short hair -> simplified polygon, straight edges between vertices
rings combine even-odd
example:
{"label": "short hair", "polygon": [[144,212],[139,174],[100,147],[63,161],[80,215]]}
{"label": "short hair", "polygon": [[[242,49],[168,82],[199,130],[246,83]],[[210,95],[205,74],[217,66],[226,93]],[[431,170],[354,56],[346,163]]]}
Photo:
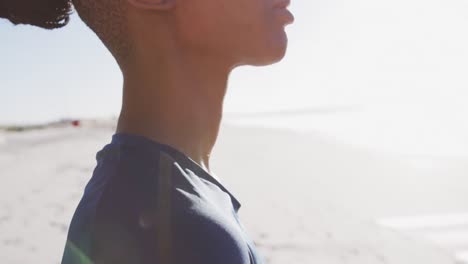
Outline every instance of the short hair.
{"label": "short hair", "polygon": [[131,45],[128,35],[126,19],[126,14],[127,4],[125,0],[21,0],[0,0],[0,18],[6,18],[15,25],[22,24],[27,24],[47,29],[54,29],[63,27],[67,25],[74,6],[80,17],[89,28],[94,31],[104,44],[114,56],[120,64],[129,54]]}
{"label": "short hair", "polygon": [[73,0],[74,6],[80,17],[91,30],[93,30],[118,61],[125,60],[129,54],[131,48],[131,44],[128,38],[128,30],[126,20],[126,13],[127,5],[125,0]]}

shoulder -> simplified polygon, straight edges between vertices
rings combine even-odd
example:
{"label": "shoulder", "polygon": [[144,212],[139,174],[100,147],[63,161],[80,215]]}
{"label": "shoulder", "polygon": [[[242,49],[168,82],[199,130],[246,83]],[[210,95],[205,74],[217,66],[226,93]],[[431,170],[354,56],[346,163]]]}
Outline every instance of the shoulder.
{"label": "shoulder", "polygon": [[174,247],[172,252],[174,263],[181,264],[189,263],[194,264],[250,264],[249,253],[249,249],[244,239],[237,229],[236,231],[224,222],[220,222],[221,219],[214,219],[206,218],[206,214],[201,216],[191,217],[184,218],[181,223],[179,222],[173,230],[173,235],[174,239],[173,243]]}
{"label": "shoulder", "polygon": [[[75,223],[86,222],[86,225],[76,225],[70,232],[66,252],[70,259],[85,257],[97,264],[156,263],[167,252],[172,253],[168,256],[173,264],[245,264],[249,263],[248,250],[243,238],[233,224],[214,209],[212,202],[215,196],[206,196],[218,192],[208,190],[199,178],[169,153],[162,151],[156,153],[137,148],[125,147],[117,148],[105,148],[94,173],[81,204],[74,217]],[[61,264],[82,263],[80,262],[64,262]],[[162,248],[171,250],[157,250]]]}

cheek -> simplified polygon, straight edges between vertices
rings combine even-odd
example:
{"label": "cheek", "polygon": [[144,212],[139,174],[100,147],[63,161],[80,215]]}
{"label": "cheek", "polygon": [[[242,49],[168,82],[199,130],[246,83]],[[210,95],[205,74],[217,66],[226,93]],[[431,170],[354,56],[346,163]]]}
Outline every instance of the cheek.
{"label": "cheek", "polygon": [[223,37],[231,41],[231,49],[237,51],[240,58],[248,64],[266,64],[281,59],[284,55],[287,44],[287,40],[284,27],[279,20],[274,10],[266,6],[262,6],[260,2],[252,0],[248,0],[256,3],[239,11],[238,16],[231,20],[236,22],[233,26],[232,23],[229,31],[232,35]]}
{"label": "cheek", "polygon": [[272,47],[278,43],[278,39],[282,42],[282,36],[280,28],[275,25],[274,17],[268,9],[260,6],[250,6],[249,9],[242,9],[238,12],[225,18],[224,22],[219,24],[219,40],[223,42],[224,46],[239,56],[245,56],[249,57],[256,56],[260,56]]}
{"label": "cheek", "polygon": [[264,6],[261,1],[249,0],[241,0],[237,1],[227,0],[217,0],[205,5],[205,0],[200,1],[188,1],[194,4],[186,4],[177,10],[176,15],[179,37],[182,43],[193,49],[201,50],[201,52],[218,53],[224,56],[228,56],[246,61],[251,64],[255,64],[254,61],[268,60],[272,60],[272,57],[283,57],[286,43],[286,37],[283,28],[276,20],[273,12]]}
{"label": "cheek", "polygon": [[219,47],[221,43],[227,41],[226,37],[228,37],[232,27],[229,23],[229,16],[225,14],[225,9],[221,3],[213,5],[204,4],[204,1],[194,1],[192,0],[190,4],[186,4],[182,6],[177,10],[175,18],[177,23],[177,33],[182,44],[198,49],[212,50],[214,48]]}

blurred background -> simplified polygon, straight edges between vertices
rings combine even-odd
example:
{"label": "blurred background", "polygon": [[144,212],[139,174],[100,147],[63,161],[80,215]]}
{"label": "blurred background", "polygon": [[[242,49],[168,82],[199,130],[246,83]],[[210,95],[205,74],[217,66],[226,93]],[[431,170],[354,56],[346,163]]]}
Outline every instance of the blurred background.
{"label": "blurred background", "polygon": [[[282,62],[268,67],[243,67],[233,71],[225,103],[225,115],[213,158],[214,171],[237,193],[243,203],[241,214],[268,263],[433,263],[468,263],[468,31],[468,2],[463,0],[401,0],[387,1],[365,0],[317,0],[313,1],[293,1],[291,8],[297,21],[288,28],[290,43],[287,56]],[[5,180],[0,189],[0,258],[8,263],[59,263],[68,223],[95,164],[94,155],[110,138],[120,109],[122,78],[113,58],[97,38],[74,14],[69,25],[63,29],[50,31],[27,26],[13,26],[5,20],[0,21],[0,93],[0,177]]]}

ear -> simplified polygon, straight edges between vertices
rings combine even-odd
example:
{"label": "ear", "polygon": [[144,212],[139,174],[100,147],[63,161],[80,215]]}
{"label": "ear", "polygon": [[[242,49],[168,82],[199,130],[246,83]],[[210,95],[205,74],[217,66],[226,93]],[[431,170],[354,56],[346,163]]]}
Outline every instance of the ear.
{"label": "ear", "polygon": [[138,8],[144,9],[155,10],[160,10],[160,11],[172,9],[174,7],[177,0],[127,0],[129,4],[130,4]]}

